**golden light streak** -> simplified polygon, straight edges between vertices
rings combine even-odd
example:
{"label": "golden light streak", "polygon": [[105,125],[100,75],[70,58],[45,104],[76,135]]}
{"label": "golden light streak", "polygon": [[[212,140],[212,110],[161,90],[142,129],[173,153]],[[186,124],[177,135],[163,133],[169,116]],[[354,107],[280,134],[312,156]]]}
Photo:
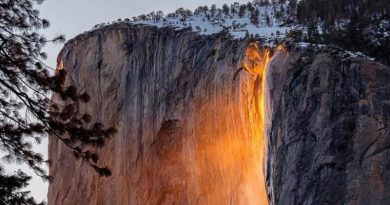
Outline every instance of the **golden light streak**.
{"label": "golden light streak", "polygon": [[253,132],[255,135],[255,145],[257,146],[259,155],[257,159],[260,161],[260,166],[258,170],[260,173],[260,205],[268,205],[268,199],[266,190],[265,179],[265,171],[264,162],[266,150],[265,146],[266,144],[266,121],[265,121],[267,112],[266,107],[266,86],[267,66],[270,60],[270,56],[271,50],[266,48],[260,50],[256,43],[251,43],[246,51],[245,59],[242,64],[242,66],[246,71],[255,76],[255,84],[254,88],[257,95],[254,94],[253,105],[256,109],[251,109],[250,118],[251,124],[254,125]]}

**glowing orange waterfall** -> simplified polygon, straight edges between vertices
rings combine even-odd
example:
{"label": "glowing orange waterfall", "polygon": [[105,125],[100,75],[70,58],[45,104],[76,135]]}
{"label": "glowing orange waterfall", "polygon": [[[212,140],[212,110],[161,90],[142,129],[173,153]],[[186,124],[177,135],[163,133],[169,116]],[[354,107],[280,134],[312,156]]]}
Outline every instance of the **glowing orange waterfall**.
{"label": "glowing orange waterfall", "polygon": [[249,116],[252,127],[252,133],[255,135],[253,140],[254,144],[258,150],[256,159],[259,161],[259,166],[260,166],[257,170],[260,174],[259,178],[260,182],[260,197],[255,201],[260,201],[260,205],[267,205],[268,203],[265,181],[265,169],[264,162],[266,150],[266,116],[267,112],[266,107],[266,86],[267,66],[270,60],[270,50],[265,48],[265,49],[260,50],[256,43],[251,43],[247,49],[245,59],[242,64],[243,68],[253,76],[254,76],[254,85],[253,89],[254,94],[254,98],[251,103]]}

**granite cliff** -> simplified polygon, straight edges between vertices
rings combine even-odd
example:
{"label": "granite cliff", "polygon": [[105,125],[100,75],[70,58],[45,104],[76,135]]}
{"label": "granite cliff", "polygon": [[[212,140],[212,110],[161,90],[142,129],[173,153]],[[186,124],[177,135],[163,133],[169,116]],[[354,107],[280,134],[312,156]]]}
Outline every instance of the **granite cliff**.
{"label": "granite cliff", "polygon": [[390,140],[390,68],[363,58],[342,57],[342,51],[328,47],[315,51],[291,45],[285,45],[273,49],[261,48],[258,43],[247,40],[234,40],[222,34],[202,36],[186,29],[178,31],[172,29],[130,25],[125,23],[105,27],[79,36],[67,43],[58,58],[59,69],[68,70],[67,85],[74,85],[90,94],[91,102],[78,108],[82,112],[91,113],[93,118],[118,129],[118,134],[99,151],[100,164],[110,167],[113,176],[106,178],[99,177],[93,170],[74,159],[67,148],[54,139],[49,142],[49,156],[55,163],[50,166],[50,174],[55,177],[49,188],[48,200],[50,205],[73,204],[93,205],[100,204],[272,204],[388,204],[390,199],[390,160],[389,156]]}
{"label": "granite cliff", "polygon": [[[275,57],[268,70],[276,71],[274,82],[279,86],[283,84],[283,88],[271,90],[272,106],[272,116],[271,127],[268,131],[267,156],[267,183],[270,196],[270,204],[360,204],[390,204],[390,174],[389,170],[390,162],[389,158],[390,132],[389,128],[390,110],[390,68],[364,58],[343,58],[341,52],[330,48],[317,53],[311,53],[297,56],[296,52],[285,53]],[[286,71],[286,75],[278,75]]]}

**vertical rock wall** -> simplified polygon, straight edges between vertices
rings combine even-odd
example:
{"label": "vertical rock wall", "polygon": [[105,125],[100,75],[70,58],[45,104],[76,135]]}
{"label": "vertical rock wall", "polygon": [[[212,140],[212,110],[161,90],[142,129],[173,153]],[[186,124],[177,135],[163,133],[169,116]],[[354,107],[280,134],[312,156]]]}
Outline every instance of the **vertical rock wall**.
{"label": "vertical rock wall", "polygon": [[363,58],[347,59],[342,59],[337,51],[325,50],[320,53],[314,54],[296,51],[280,52],[275,56],[270,68],[270,89],[272,101],[272,124],[269,132],[267,170],[267,181],[271,204],[289,205],[302,204],[356,204],[360,205],[373,204],[390,204],[390,93],[390,68]]}
{"label": "vertical rock wall", "polygon": [[226,39],[217,35],[212,37],[202,37],[190,31],[175,31],[171,29],[160,29],[148,27],[134,27],[126,24],[122,24],[99,30],[80,36],[66,44],[59,57],[60,62],[69,74],[67,82],[90,94],[91,102],[86,105],[80,105],[79,109],[93,115],[93,119],[101,121],[108,126],[116,126],[119,132],[99,153],[101,165],[110,167],[113,175],[109,178],[100,178],[92,169],[73,159],[67,148],[57,141],[50,139],[49,157],[55,162],[50,168],[50,172],[55,178],[51,184],[48,199],[50,205],[73,204],[93,205],[108,204],[211,204],[261,204],[262,175],[260,158],[262,138],[257,135],[260,124],[252,119],[259,114],[256,108],[258,91],[258,76],[239,69],[247,46],[247,42]]}
{"label": "vertical rock wall", "polygon": [[[162,204],[237,205],[264,204],[262,158],[264,142],[267,146],[266,169],[266,181],[269,203],[277,205],[360,204],[390,204],[390,155],[390,68],[363,58],[344,59],[335,51],[325,49],[316,53],[295,49],[278,48],[268,64],[266,90],[262,90],[262,73],[244,66],[241,70],[249,42],[229,39],[220,35],[202,37],[190,31],[177,31],[167,28],[138,27],[125,24],[120,24],[103,28],[80,36],[68,42],[59,57],[59,64],[69,72],[67,82],[90,94],[91,103],[79,106],[80,111],[90,113],[94,120],[102,121],[106,126],[116,126],[119,132],[99,153],[101,165],[110,167],[113,175],[109,178],[99,177],[93,170],[74,159],[68,149],[56,140],[49,139],[49,156],[55,163],[50,166],[50,173],[55,177],[49,188],[49,205]],[[260,102],[265,93],[267,116],[267,139],[263,139]]]}

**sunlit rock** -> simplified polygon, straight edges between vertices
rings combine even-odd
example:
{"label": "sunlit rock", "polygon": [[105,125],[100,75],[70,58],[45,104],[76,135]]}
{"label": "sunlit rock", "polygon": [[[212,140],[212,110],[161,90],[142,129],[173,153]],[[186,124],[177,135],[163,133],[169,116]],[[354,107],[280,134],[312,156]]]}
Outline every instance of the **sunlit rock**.
{"label": "sunlit rock", "polygon": [[276,48],[262,48],[261,43],[244,40],[233,40],[223,35],[201,36],[189,30],[176,31],[171,29],[129,25],[124,23],[105,27],[77,37],[67,43],[59,56],[60,67],[68,71],[67,85],[74,85],[91,95],[90,104],[79,106],[80,111],[92,114],[93,119],[101,121],[108,126],[115,126],[119,132],[99,153],[101,165],[110,167],[113,176],[106,178],[99,177],[91,168],[74,159],[69,150],[60,143],[51,139],[49,146],[49,154],[54,163],[50,167],[50,173],[55,177],[49,188],[48,200],[50,205],[75,204],[91,205],[154,204],[245,205],[268,204],[386,204],[390,198],[389,165],[390,71],[389,67],[361,58],[346,59],[326,48],[315,52],[290,45],[281,45]]}

